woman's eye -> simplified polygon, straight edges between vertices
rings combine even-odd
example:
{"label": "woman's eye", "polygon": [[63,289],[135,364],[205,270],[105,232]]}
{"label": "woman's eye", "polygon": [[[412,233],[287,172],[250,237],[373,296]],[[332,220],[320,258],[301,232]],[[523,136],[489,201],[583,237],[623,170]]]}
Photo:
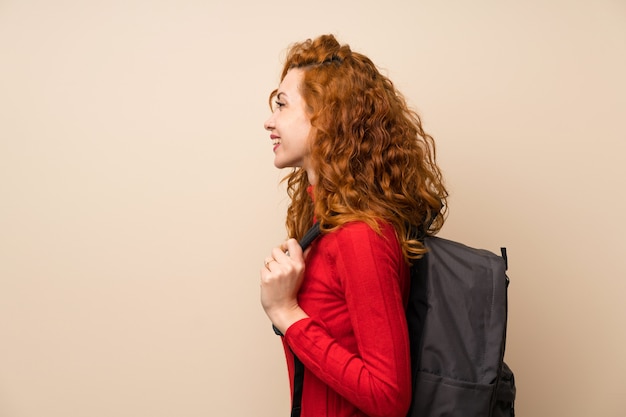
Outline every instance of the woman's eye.
{"label": "woman's eye", "polygon": [[284,105],[285,104],[279,101],[277,101],[275,102],[276,108],[282,108]]}

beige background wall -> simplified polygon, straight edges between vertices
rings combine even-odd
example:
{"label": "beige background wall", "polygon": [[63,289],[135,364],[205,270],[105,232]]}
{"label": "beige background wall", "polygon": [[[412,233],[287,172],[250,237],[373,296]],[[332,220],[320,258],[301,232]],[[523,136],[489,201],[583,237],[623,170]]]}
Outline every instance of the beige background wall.
{"label": "beige background wall", "polygon": [[272,162],[270,140],[261,125],[267,116],[266,95],[276,85],[283,52],[289,43],[329,31],[374,59],[388,73],[423,117],[425,127],[438,141],[439,158],[452,192],[450,217],[442,235],[496,251],[504,244],[510,251],[510,314],[507,359],[518,376],[518,416],[626,417],[625,235],[626,3],[620,0],[476,1],[320,1],[316,2],[156,0],[76,1],[0,0],[0,417],[287,416],[287,382],[280,347],[258,303],[258,271],[269,248],[282,240],[285,196]]}

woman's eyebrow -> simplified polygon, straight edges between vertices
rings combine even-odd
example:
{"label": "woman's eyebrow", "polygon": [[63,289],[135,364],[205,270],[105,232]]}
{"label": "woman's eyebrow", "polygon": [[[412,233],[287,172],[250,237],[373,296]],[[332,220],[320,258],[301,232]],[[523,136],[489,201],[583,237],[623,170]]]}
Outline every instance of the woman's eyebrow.
{"label": "woman's eyebrow", "polygon": [[280,100],[282,95],[283,96],[286,98],[288,96],[283,92],[279,92],[276,96],[276,99]]}

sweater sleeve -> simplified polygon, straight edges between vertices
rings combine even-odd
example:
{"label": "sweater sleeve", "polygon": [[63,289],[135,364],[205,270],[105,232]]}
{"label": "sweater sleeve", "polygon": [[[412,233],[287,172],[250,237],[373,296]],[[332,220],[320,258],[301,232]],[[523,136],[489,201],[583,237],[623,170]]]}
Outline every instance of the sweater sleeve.
{"label": "sweater sleeve", "polygon": [[328,236],[328,252],[333,258],[333,273],[340,282],[357,346],[349,346],[333,337],[324,323],[314,317],[301,320],[290,326],[285,335],[285,341],[307,368],[334,390],[366,414],[375,417],[405,416],[410,403],[411,392],[409,343],[406,323],[403,292],[407,285],[408,271],[393,229],[388,225],[383,226],[383,235],[379,235],[364,223],[351,223]]}

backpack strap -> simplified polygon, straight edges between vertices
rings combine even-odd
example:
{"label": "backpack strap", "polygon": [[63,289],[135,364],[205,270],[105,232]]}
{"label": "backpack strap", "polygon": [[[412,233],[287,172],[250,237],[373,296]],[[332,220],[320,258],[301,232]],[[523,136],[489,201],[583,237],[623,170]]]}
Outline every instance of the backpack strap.
{"label": "backpack strap", "polygon": [[508,260],[507,251],[506,247],[501,247],[501,255],[504,260],[505,264],[505,271],[508,270]]}
{"label": "backpack strap", "polygon": [[301,413],[301,407],[302,395],[304,376],[304,366],[297,356],[296,357],[294,353],[294,384],[293,389],[292,404],[291,417],[300,417]]}
{"label": "backpack strap", "polygon": [[[292,352],[294,359],[294,378],[291,417],[300,417],[301,413],[301,406],[304,375],[304,366],[297,356]],[[320,224],[317,221],[305,234],[299,243],[303,251],[321,234]],[[283,334],[273,325],[274,332],[278,335],[283,336]]]}
{"label": "backpack strap", "polygon": [[[299,243],[303,251],[307,249],[310,245],[321,233],[319,222],[315,222],[311,228],[307,231]],[[282,332],[277,328],[273,324],[272,326],[273,330],[276,335],[283,336]]]}
{"label": "backpack strap", "polygon": [[320,226],[318,222],[315,222],[312,227],[308,230],[300,241],[299,243],[303,251],[321,234],[321,231]]}
{"label": "backpack strap", "polygon": [[[504,261],[504,270],[507,271],[508,269],[508,261],[507,248],[505,247],[501,247],[501,256]],[[509,279],[508,275],[505,275],[506,279],[506,285],[508,289],[508,287],[510,283],[510,279]]]}

